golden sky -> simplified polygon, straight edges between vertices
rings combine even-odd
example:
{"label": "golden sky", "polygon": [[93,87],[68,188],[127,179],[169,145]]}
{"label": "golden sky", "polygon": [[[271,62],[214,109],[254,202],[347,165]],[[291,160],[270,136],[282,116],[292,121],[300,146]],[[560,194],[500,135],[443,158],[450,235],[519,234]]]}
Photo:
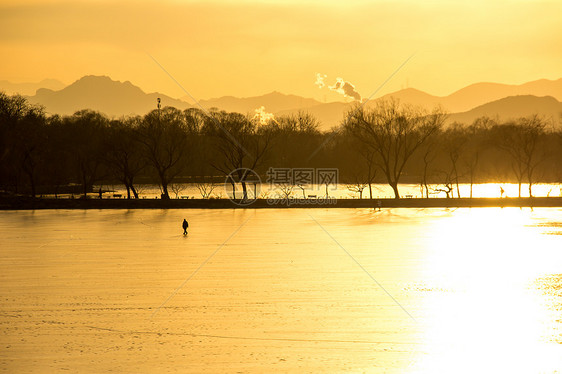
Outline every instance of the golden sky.
{"label": "golden sky", "polygon": [[0,1],[0,78],[15,82],[32,82],[54,77],[68,84],[84,75],[107,75],[117,80],[128,80],[149,92],[160,91],[178,98],[185,95],[148,55],[153,55],[195,98],[207,98],[225,95],[248,96],[263,94],[275,90],[329,101],[342,99],[337,93],[315,85],[316,73],[327,74],[326,83],[331,86],[340,77],[352,83],[363,97],[368,96],[409,57],[415,55],[376,96],[410,86],[437,95],[446,95],[468,84],[485,81],[517,84],[542,78],[557,79],[562,77],[562,1],[520,0],[459,0],[285,1],[172,1],[125,1],[81,0],[65,1]]}

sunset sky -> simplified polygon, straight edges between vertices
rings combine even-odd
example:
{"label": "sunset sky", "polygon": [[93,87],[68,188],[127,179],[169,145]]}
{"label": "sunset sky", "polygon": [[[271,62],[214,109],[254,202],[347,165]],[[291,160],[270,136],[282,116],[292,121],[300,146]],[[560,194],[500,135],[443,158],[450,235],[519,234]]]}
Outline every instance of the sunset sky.
{"label": "sunset sky", "polygon": [[[226,95],[245,96],[259,95],[275,90],[329,101],[342,99],[340,95],[327,89],[340,77],[352,83],[363,97],[367,97],[409,57],[413,56],[376,96],[410,86],[437,95],[446,95],[469,84],[484,81],[517,84],[542,78],[557,79],[562,77],[562,1],[510,0],[430,1],[408,0],[344,1],[171,1],[67,1],[0,1],[0,78],[15,82],[36,82],[46,78],[54,78],[68,84],[85,75],[107,75],[116,80],[128,80],[149,92],[159,91],[175,97],[186,95],[149,56],[154,56],[194,97],[202,99]],[[320,88],[315,84],[316,73],[326,74],[326,87]]]}

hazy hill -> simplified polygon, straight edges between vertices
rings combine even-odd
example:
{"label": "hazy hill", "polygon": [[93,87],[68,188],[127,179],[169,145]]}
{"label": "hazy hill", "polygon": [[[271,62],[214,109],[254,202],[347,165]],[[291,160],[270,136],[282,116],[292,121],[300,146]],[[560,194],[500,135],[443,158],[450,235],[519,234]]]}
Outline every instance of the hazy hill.
{"label": "hazy hill", "polygon": [[43,88],[47,88],[53,90],[59,90],[65,87],[63,83],[57,80],[53,79],[45,79],[40,82],[36,83],[12,83],[6,80],[0,80],[0,91],[3,91],[10,95],[15,94],[20,94],[26,96],[34,95],[38,89]]}
{"label": "hazy hill", "polygon": [[370,101],[366,106],[374,106],[377,101],[383,100],[396,99],[403,103],[407,103],[416,106],[420,106],[426,108],[433,108],[436,106],[444,106],[444,102],[445,98],[431,95],[422,91],[412,88],[407,88],[388,94],[376,99]]}
{"label": "hazy hill", "polygon": [[463,88],[447,96],[442,97],[430,95],[424,92],[410,88],[394,92],[383,96],[382,99],[393,97],[398,99],[403,102],[428,108],[432,108],[439,105],[451,113],[467,111],[477,106],[509,96],[524,95],[531,95],[540,97],[545,96],[551,96],[562,102],[562,79],[554,80],[542,79],[518,85],[511,85],[496,83],[488,83],[486,82],[473,84]]}
{"label": "hazy hill", "polygon": [[509,96],[526,95],[531,95],[539,97],[547,96],[551,96],[562,102],[562,79],[553,81],[544,79],[519,85],[509,85],[493,83],[479,83],[468,86],[453,93],[446,98],[444,105],[448,107],[450,111],[465,111],[480,105]]}
{"label": "hazy hill", "polygon": [[[562,101],[562,79],[554,80],[543,79],[519,85],[510,85],[494,83],[479,83],[468,86],[444,97],[434,96],[413,88],[408,88],[388,94],[367,103],[366,107],[374,107],[379,100],[397,99],[401,102],[423,107],[430,110],[438,105],[449,113],[454,113],[449,118],[462,122],[469,122],[481,115],[498,116],[502,119],[523,116],[536,113],[549,117],[556,118],[557,104],[552,101]],[[321,104],[306,109],[323,123],[322,128],[327,129],[340,123],[344,114],[352,105],[340,102]],[[294,113],[299,109],[295,108],[278,112],[279,115]],[[518,99],[502,100],[502,98],[527,95]],[[548,95],[551,98],[543,98]]]}
{"label": "hazy hill", "polygon": [[[369,102],[366,106],[372,106],[378,101],[393,98],[397,99],[401,102],[423,107],[429,109],[439,106],[451,113],[464,112],[483,104],[510,96],[522,95],[545,96],[551,96],[562,102],[562,79],[554,80],[543,79],[518,85],[511,85],[496,83],[476,83],[461,89],[447,96],[435,96],[413,88],[404,89],[383,96]],[[293,95],[287,95],[275,92],[266,95],[244,98],[229,96],[207,100],[202,100],[201,104],[206,108],[216,107],[228,111],[234,111],[242,113],[251,113],[257,108],[264,106],[267,112],[282,114],[294,113],[300,109],[305,109],[332,124],[336,123],[350,105],[343,102],[321,103],[316,100]],[[340,112],[337,108],[342,108]]]}
{"label": "hazy hill", "polygon": [[512,96],[504,98],[478,106],[467,112],[451,114],[447,121],[448,123],[457,122],[468,124],[472,123],[475,119],[484,116],[492,118],[498,118],[501,120],[508,120],[535,114],[542,116],[547,120],[551,120],[558,126],[562,113],[562,102],[561,102],[550,96],[539,97],[530,95],[521,95],[519,96]]}
{"label": "hazy hill", "polygon": [[[513,118],[536,113],[553,118],[558,118],[559,104],[562,99],[562,79],[554,80],[543,79],[519,85],[510,85],[494,83],[479,83],[468,86],[444,97],[434,96],[419,90],[410,88],[391,93],[368,103],[368,107],[376,104],[376,101],[393,97],[401,101],[430,109],[439,106],[451,113],[450,120],[469,122],[482,115],[497,116],[501,119]],[[160,96],[163,106],[173,106],[183,110],[191,106],[188,102],[172,98],[163,94],[155,93],[147,94],[138,87],[129,82],[118,82],[104,76],[86,76],[66,87],[59,90],[45,88],[39,89],[35,95],[29,97],[30,101],[44,105],[49,113],[72,114],[77,110],[89,108],[103,112],[110,116],[117,116],[133,114],[144,114],[156,107],[156,98]],[[266,112],[273,113],[277,116],[297,113],[300,109],[307,111],[316,117],[322,124],[321,128],[327,130],[340,123],[345,113],[351,108],[352,104],[341,102],[322,103],[314,99],[274,92],[265,95],[242,98],[228,96],[200,101],[201,105],[207,109],[214,107],[224,110],[252,114],[254,110],[263,106]],[[56,86],[60,81],[44,80],[43,85]]]}
{"label": "hazy hill", "polygon": [[218,98],[200,101],[201,105],[207,109],[214,107],[230,112],[249,113],[254,113],[254,111],[264,105],[266,112],[273,113],[289,109],[308,108],[322,103],[313,99],[300,97],[301,96],[283,94],[275,91],[268,94],[253,97],[239,98],[231,96],[226,96]]}
{"label": "hazy hill", "polygon": [[[562,103],[550,96],[539,97],[531,95],[520,95],[518,96],[512,96],[493,101],[476,107],[468,111],[456,113],[450,113],[447,119],[447,123],[457,122],[469,124],[477,118],[484,116],[501,120],[507,120],[535,114],[539,114],[546,119],[553,120],[557,125],[562,111]],[[335,102],[335,103],[322,104],[305,109],[322,122],[321,129],[326,130],[341,123],[344,114],[352,108],[351,104]],[[285,115],[298,112],[296,110],[287,110],[275,113],[277,115]]]}
{"label": "hazy hill", "polygon": [[157,98],[160,97],[162,106],[173,106],[179,109],[185,109],[191,106],[187,103],[159,93],[146,93],[129,81],[123,82],[115,81],[105,76],[86,76],[58,91],[47,89],[39,89],[35,95],[28,98],[31,102],[44,105],[48,113],[68,115],[82,109],[92,109],[113,116],[136,114],[143,115],[157,107]]}

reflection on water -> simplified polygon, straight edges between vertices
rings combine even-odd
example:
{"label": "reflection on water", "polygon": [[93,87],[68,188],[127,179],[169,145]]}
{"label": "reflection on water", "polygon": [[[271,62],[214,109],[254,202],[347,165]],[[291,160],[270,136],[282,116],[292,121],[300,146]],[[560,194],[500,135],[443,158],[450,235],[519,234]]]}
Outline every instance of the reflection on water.
{"label": "reflection on water", "polygon": [[[0,212],[0,344],[2,351],[0,370],[31,372],[99,372],[112,370],[119,372],[267,372],[272,371],[409,373],[490,372],[551,373],[562,370],[562,239],[560,234],[561,209],[480,209],[395,209],[378,212],[369,209],[58,211]],[[190,222],[189,236],[183,237],[181,224],[185,216]]]}
{"label": "reflection on water", "polygon": [[562,330],[557,317],[562,310],[540,291],[542,287],[550,287],[553,279],[544,275],[560,272],[562,253],[559,239],[543,235],[559,217],[559,210],[531,211],[513,209],[481,209],[477,210],[457,210],[451,218],[436,224],[423,269],[425,273],[423,278],[432,285],[448,290],[444,293],[440,291],[427,294],[423,303],[427,315],[424,320],[424,356],[416,363],[414,372],[447,372],[455,366],[455,372],[550,372],[562,368],[562,347],[556,343]]}

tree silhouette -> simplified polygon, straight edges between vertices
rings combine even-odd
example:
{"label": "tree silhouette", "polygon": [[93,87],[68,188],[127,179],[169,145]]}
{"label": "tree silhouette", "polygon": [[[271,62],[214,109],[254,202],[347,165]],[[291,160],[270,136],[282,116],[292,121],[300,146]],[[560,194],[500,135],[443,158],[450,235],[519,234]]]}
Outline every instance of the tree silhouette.
{"label": "tree silhouette", "polygon": [[495,127],[496,144],[510,156],[512,164],[512,168],[518,183],[518,196],[521,197],[522,180],[526,177],[528,182],[529,196],[532,197],[532,187],[537,166],[546,158],[546,153],[538,147],[539,141],[545,130],[545,124],[537,115],[533,116],[521,118],[511,123],[500,125]]}
{"label": "tree silhouette", "polygon": [[81,185],[84,198],[91,189],[96,181],[100,180],[104,176],[101,171],[103,156],[105,153],[104,133],[107,129],[109,121],[103,114],[90,110],[81,110],[68,117],[63,118],[64,134],[66,141],[68,154],[66,155],[70,160],[76,176]]}
{"label": "tree silhouette", "polygon": [[417,149],[433,134],[441,128],[444,118],[444,114],[437,110],[430,114],[424,113],[411,107],[402,106],[396,101],[381,101],[372,109],[366,109],[362,107],[357,107],[349,112],[346,119],[346,123],[352,134],[369,146],[376,153],[375,163],[382,171],[393,190],[396,199],[400,198],[398,184],[402,173],[407,163]]}
{"label": "tree silhouette", "polygon": [[142,143],[139,141],[138,128],[142,120],[140,117],[133,117],[127,119],[112,121],[106,135],[105,141],[107,149],[105,156],[105,161],[115,177],[125,185],[127,192],[127,199],[131,199],[131,191],[135,199],[139,199],[138,192],[134,184],[135,177],[146,167],[147,163],[146,159],[142,154],[141,149]]}
{"label": "tree silhouette", "polygon": [[240,183],[243,190],[243,200],[248,200],[248,195],[246,182],[249,176],[249,170],[256,170],[264,160],[271,146],[275,128],[271,125],[263,125],[259,126],[258,122],[238,113],[214,112],[213,117],[207,119],[208,126],[211,130],[210,131],[215,140],[215,146],[218,151],[219,158],[212,163],[213,167],[227,176],[232,187],[233,194],[233,198],[236,199],[236,184]]}
{"label": "tree silhouette", "polygon": [[188,156],[188,135],[183,113],[179,110],[171,107],[166,107],[161,110],[154,110],[146,115],[139,127],[139,141],[143,144],[145,156],[149,164],[155,172],[159,180],[163,199],[169,199],[168,186],[182,171],[185,166],[185,160],[182,159]]}

